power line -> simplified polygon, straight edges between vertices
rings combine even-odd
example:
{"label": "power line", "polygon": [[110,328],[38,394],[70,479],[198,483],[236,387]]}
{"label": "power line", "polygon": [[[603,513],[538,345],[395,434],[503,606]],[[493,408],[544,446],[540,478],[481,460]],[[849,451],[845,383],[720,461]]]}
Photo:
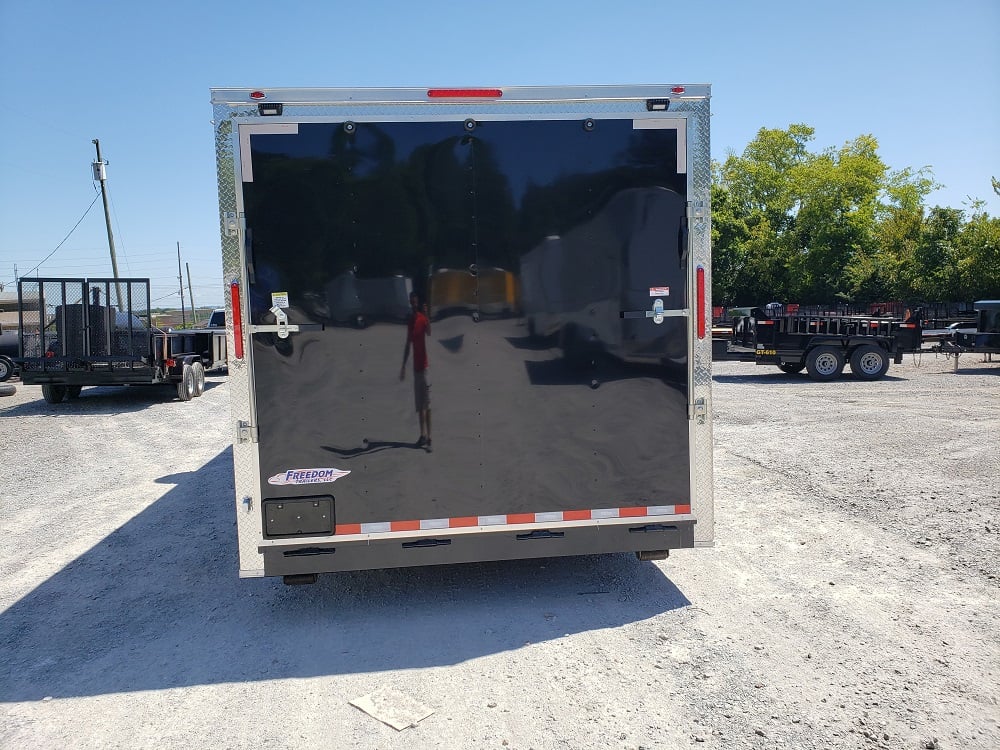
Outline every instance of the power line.
{"label": "power line", "polygon": [[97,193],[93,201],[78,221],[63,239],[46,257],[33,268],[22,276],[28,276],[42,265],[46,261],[53,256],[69,238],[75,230],[85,218],[100,196],[100,193]]}

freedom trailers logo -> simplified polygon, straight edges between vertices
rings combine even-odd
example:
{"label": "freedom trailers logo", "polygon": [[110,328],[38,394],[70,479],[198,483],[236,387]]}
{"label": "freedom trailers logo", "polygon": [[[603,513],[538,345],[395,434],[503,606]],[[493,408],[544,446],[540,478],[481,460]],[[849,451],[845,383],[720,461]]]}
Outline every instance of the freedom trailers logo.
{"label": "freedom trailers logo", "polygon": [[324,483],[331,483],[351,473],[349,470],[341,470],[334,468],[314,468],[310,469],[291,469],[268,478],[268,485],[294,485]]}

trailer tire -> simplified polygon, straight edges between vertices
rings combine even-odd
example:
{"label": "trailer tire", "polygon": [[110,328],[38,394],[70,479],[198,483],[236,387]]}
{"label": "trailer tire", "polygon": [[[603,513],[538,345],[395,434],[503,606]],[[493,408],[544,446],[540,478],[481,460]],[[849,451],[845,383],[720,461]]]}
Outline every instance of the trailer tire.
{"label": "trailer tire", "polygon": [[177,385],[177,390],[178,398],[182,401],[190,401],[194,396],[195,387],[194,384],[194,377],[191,365],[184,364],[183,368],[181,378]]}
{"label": "trailer tire", "polygon": [[0,355],[0,382],[5,382],[14,374],[14,364],[12,360],[6,356]]}
{"label": "trailer tire", "polygon": [[67,400],[73,400],[79,398],[82,389],[82,385],[70,385],[66,387],[66,396]]}
{"label": "trailer tire", "polygon": [[16,386],[12,385],[5,384],[0,386],[0,397],[7,396],[13,396],[16,392]]}
{"label": "trailer tire", "polygon": [[864,344],[854,349],[850,355],[850,365],[852,373],[857,377],[864,380],[877,380],[884,376],[888,369],[890,364],[888,352],[879,346],[871,344]]}
{"label": "trailer tire", "polygon": [[205,370],[203,364],[200,362],[195,362],[191,365],[194,381],[194,396],[197,397],[201,396],[204,392],[205,388]]}
{"label": "trailer tire", "polygon": [[829,346],[819,346],[810,350],[806,358],[806,369],[811,379],[821,382],[831,381],[837,378],[842,374],[845,363],[844,353],[839,349]]}
{"label": "trailer tire", "polygon": [[65,398],[67,394],[67,388],[65,385],[51,384],[45,384],[41,385],[43,398],[48,404],[57,404],[62,402]]}
{"label": "trailer tire", "polygon": [[789,374],[796,374],[801,372],[807,365],[803,362],[792,363],[786,362],[781,362],[776,366],[783,372]]}

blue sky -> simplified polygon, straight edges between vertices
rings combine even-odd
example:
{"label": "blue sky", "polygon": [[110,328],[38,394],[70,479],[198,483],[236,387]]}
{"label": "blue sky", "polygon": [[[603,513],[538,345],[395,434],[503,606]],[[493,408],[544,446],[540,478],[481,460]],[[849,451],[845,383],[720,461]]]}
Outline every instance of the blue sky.
{"label": "blue sky", "polygon": [[[13,284],[15,269],[26,275],[64,239],[95,198],[93,138],[99,138],[107,167],[114,233],[121,275],[151,277],[157,306],[178,304],[176,242],[190,267],[196,304],[221,304],[222,282],[210,87],[397,86],[709,83],[713,84],[712,152],[716,160],[742,150],[760,128],[803,122],[817,129],[813,150],[836,146],[867,132],[879,139],[881,157],[893,169],[930,167],[942,187],[928,202],[963,209],[972,197],[984,199],[990,215],[1000,215],[1000,200],[990,188],[990,175],[1000,178],[1000,0],[824,2],[603,1],[470,3],[424,2],[189,2],[153,3],[0,0],[0,78],[3,106],[0,146],[0,283]],[[77,228],[37,272],[49,276],[110,276],[110,260],[100,199]]]}

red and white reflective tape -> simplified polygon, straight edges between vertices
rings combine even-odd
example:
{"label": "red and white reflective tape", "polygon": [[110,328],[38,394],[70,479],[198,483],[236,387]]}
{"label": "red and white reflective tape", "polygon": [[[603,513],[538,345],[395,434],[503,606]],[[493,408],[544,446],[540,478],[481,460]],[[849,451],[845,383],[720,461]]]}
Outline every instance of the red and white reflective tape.
{"label": "red and white reflective tape", "polygon": [[648,506],[583,510],[459,517],[416,520],[378,522],[354,524],[337,524],[335,531],[337,535],[406,532],[430,530],[518,525],[540,523],[556,523],[578,521],[689,514],[692,508],[689,504],[679,505]]}

